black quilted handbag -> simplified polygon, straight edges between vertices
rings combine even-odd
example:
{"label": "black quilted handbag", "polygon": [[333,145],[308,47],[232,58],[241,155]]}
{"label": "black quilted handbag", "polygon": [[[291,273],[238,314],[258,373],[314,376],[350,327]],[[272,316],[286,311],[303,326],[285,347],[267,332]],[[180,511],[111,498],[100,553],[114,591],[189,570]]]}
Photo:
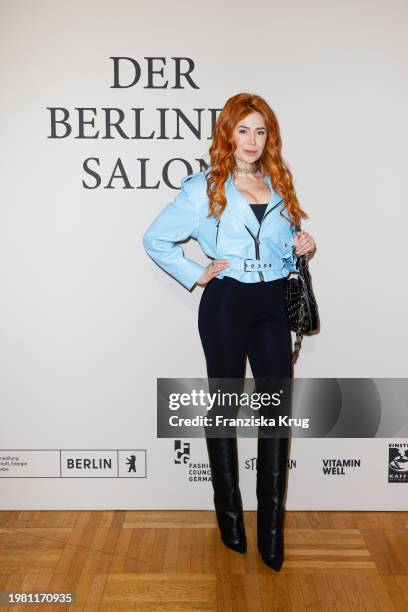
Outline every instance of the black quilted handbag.
{"label": "black quilted handbag", "polygon": [[297,333],[293,353],[293,363],[297,359],[301,346],[303,335],[314,332],[318,329],[319,323],[318,309],[312,286],[311,277],[308,265],[308,255],[296,256],[296,267],[298,271],[295,277],[285,278],[285,297],[286,309],[291,330]]}

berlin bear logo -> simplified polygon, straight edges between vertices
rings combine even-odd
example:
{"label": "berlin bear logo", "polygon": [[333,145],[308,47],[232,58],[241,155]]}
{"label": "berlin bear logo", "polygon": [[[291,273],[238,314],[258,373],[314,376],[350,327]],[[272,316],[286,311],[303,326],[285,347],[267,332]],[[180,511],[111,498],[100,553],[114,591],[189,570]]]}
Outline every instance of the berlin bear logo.
{"label": "berlin bear logo", "polygon": [[128,473],[131,472],[136,472],[136,455],[131,455],[129,456],[131,457],[127,458],[126,465],[129,465]]}

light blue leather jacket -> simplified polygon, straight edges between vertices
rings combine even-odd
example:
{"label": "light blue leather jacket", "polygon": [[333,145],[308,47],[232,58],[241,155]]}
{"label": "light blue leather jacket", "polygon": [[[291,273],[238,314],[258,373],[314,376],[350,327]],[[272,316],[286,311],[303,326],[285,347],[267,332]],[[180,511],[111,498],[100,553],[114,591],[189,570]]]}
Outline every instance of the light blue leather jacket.
{"label": "light blue leather jacket", "polygon": [[144,234],[143,241],[144,248],[153,260],[188,289],[192,288],[203,272],[204,266],[184,256],[183,248],[175,243],[192,237],[197,240],[208,257],[212,259],[227,259],[230,265],[218,274],[218,278],[229,276],[245,283],[268,281],[288,276],[290,272],[297,272],[293,238],[296,230],[289,220],[280,214],[283,207],[283,197],[274,191],[270,177],[265,176],[271,192],[269,202],[260,225],[250,205],[242,193],[236,186],[231,173],[224,184],[227,205],[220,219],[208,217],[209,207],[209,199],[206,193],[206,172],[197,172],[182,178],[181,189],[173,201],[166,206],[153,221]]}

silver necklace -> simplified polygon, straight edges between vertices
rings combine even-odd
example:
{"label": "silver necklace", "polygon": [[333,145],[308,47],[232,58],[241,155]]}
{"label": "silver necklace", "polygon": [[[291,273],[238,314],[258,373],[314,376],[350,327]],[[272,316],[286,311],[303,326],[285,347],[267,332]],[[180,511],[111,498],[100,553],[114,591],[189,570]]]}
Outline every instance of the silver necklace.
{"label": "silver necklace", "polygon": [[258,165],[255,161],[251,168],[244,168],[237,166],[235,166],[232,170],[234,174],[241,172],[246,174],[250,174],[255,175],[258,170]]}

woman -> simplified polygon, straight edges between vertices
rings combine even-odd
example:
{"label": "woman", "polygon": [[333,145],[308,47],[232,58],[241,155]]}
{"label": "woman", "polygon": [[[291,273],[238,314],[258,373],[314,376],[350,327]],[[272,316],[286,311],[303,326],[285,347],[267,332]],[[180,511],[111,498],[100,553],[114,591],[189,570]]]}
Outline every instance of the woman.
{"label": "woman", "polygon": [[[242,93],[229,98],[217,120],[210,149],[210,166],[207,172],[198,172],[183,179],[181,191],[161,212],[146,231],[143,240],[146,251],[157,263],[190,290],[196,284],[205,287],[200,301],[198,323],[209,379],[244,379],[247,355],[255,381],[292,376],[292,341],[284,300],[284,279],[292,272],[296,272],[296,256],[314,252],[316,243],[306,231],[296,231],[307,214],[300,208],[293,185],[291,172],[282,157],[280,131],[276,116],[264,99],[257,95]],[[257,529],[258,549],[265,564],[277,571],[281,568],[284,557],[283,529],[289,438],[262,437],[258,436],[257,479]],[[245,553],[247,546],[239,481],[237,437],[212,438],[205,433],[212,476],[215,508],[222,541],[233,550]],[[213,261],[205,267],[185,257],[182,248],[174,243],[191,237],[198,240],[204,251]]]}

